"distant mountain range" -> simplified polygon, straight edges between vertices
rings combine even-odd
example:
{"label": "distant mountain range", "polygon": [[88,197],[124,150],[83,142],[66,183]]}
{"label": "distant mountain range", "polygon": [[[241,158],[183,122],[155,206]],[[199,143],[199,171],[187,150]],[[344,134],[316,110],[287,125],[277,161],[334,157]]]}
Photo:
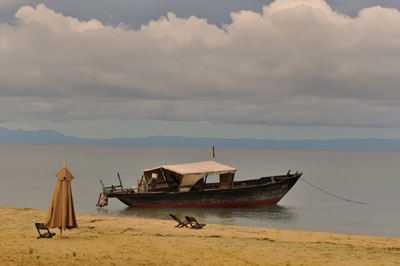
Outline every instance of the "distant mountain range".
{"label": "distant mountain range", "polygon": [[41,130],[33,131],[19,130],[10,130],[0,126],[0,143],[7,144],[47,144],[70,145],[97,145],[120,146],[171,147],[210,147],[214,145],[219,148],[265,149],[288,150],[333,150],[356,151],[400,151],[400,139],[343,139],[321,140],[312,139],[302,140],[285,140],[263,139],[241,138],[236,139],[224,138],[200,138],[173,136],[154,136],[139,138],[118,138],[96,139],[82,138],[70,136],[66,136],[55,130]]}

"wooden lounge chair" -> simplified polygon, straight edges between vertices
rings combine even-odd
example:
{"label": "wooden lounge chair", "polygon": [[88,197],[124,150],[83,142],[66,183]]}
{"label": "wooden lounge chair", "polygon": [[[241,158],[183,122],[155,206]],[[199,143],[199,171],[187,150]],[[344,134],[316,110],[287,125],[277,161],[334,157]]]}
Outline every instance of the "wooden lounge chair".
{"label": "wooden lounge chair", "polygon": [[170,214],[169,214],[177,223],[178,221],[178,225],[174,226],[180,228],[185,227],[189,227],[187,226],[188,222],[180,220],[176,215]]}
{"label": "wooden lounge chair", "polygon": [[198,223],[196,219],[194,217],[186,216],[185,217],[187,221],[189,225],[190,223],[191,229],[201,229],[207,224],[202,224]]}
{"label": "wooden lounge chair", "polygon": [[[35,223],[36,228],[39,234],[39,237],[37,237],[38,239],[41,238],[51,238],[56,235],[56,234],[49,231],[48,227],[47,227],[42,223]],[[40,230],[44,230],[48,232],[42,234]]]}

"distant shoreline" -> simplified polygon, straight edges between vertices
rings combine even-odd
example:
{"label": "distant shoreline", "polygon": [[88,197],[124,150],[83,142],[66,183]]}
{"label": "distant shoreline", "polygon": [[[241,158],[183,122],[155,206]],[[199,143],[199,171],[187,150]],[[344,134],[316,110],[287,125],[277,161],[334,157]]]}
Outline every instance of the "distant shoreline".
{"label": "distant shoreline", "polygon": [[61,145],[78,145],[101,146],[122,146],[145,147],[190,147],[209,148],[213,145],[219,148],[256,149],[279,150],[321,150],[344,151],[371,151],[394,152],[400,152],[400,139],[333,139],[329,140],[307,139],[300,140],[292,139],[281,140],[275,139],[264,139],[242,138],[233,139],[227,138],[205,138],[174,136],[152,136],[140,138],[118,138],[98,139],[82,138],[64,135],[58,131],[50,130],[27,131],[23,130],[10,130],[0,126],[0,144],[38,144]]}

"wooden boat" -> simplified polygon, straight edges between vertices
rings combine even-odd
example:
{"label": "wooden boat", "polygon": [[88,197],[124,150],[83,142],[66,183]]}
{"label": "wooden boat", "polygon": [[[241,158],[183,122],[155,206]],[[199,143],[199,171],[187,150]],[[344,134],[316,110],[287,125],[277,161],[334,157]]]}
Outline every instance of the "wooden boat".
{"label": "wooden boat", "polygon": [[[142,178],[138,182],[138,187],[128,188],[123,188],[119,175],[120,185],[108,187],[104,187],[103,182],[103,191],[100,195],[97,206],[101,207],[107,205],[108,198],[116,198],[125,204],[131,207],[241,207],[270,205],[278,203],[283,197],[294,185],[303,173],[290,174],[290,170],[286,175],[272,176],[243,181],[234,181],[234,176],[237,169],[212,161],[206,161],[204,162],[174,165],[165,165],[143,170]],[[207,183],[207,177],[212,175],[219,175],[219,183]]]}

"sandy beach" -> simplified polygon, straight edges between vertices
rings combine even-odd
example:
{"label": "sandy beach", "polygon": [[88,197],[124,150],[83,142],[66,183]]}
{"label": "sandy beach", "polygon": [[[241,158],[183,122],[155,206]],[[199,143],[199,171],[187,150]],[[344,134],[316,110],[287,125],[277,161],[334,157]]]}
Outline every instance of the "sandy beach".
{"label": "sandy beach", "polygon": [[52,229],[57,235],[52,239],[37,239],[38,234],[34,226],[34,222],[43,222],[48,212],[32,209],[0,208],[2,220],[0,227],[0,245],[1,265],[400,265],[400,239],[374,237],[272,229],[207,224],[201,231],[184,228],[175,228],[176,223],[172,220],[157,220],[77,214],[79,228],[63,232],[63,239],[60,239],[58,229]]}

